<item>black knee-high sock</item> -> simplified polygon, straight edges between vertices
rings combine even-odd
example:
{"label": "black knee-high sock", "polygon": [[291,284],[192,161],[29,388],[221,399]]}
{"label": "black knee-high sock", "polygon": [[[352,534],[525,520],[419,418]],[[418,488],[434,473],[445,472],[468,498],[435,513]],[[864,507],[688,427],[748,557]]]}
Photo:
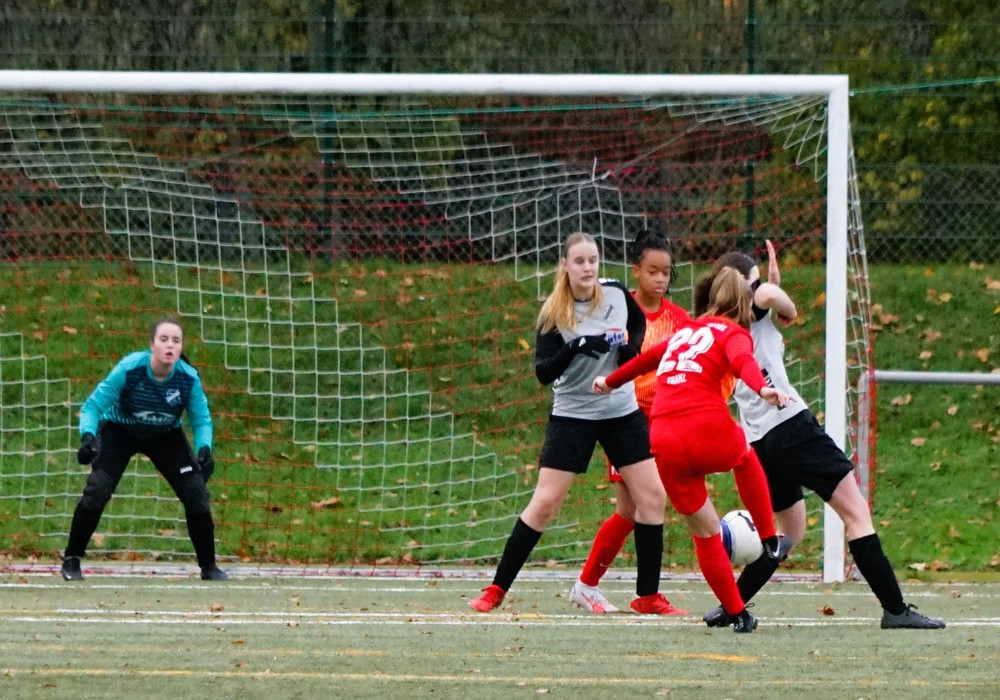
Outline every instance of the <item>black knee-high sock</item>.
{"label": "black knee-high sock", "polygon": [[492,583],[505,591],[509,589],[543,533],[531,528],[518,518],[507,541]]}
{"label": "black knee-high sock", "polygon": [[77,506],[72,521],[67,545],[64,556],[83,557],[90,539],[95,531],[103,512],[84,510]]}
{"label": "black knee-high sock", "polygon": [[216,557],[214,537],[214,522],[210,513],[190,515],[186,517],[189,536],[193,544],[200,568],[209,569],[216,565]]}
{"label": "black knee-high sock", "polygon": [[849,549],[856,565],[884,609],[893,614],[900,614],[906,609],[900,587],[890,562],[885,555],[878,535],[874,533],[848,542]]}
{"label": "black knee-high sock", "polygon": [[779,563],[773,560],[764,553],[758,559],[744,567],[737,580],[737,586],[744,602],[749,602],[752,597],[767,583],[778,567]]}
{"label": "black knee-high sock", "polygon": [[637,565],[636,595],[641,596],[651,595],[658,592],[659,580],[662,566],[663,544],[663,524],[654,525],[635,522],[634,537]]}

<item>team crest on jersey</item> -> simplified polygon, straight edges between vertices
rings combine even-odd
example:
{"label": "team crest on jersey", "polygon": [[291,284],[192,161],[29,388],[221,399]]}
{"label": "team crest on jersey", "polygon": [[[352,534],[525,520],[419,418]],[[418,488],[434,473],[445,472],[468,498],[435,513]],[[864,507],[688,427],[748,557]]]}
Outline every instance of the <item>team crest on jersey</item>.
{"label": "team crest on jersey", "polygon": [[613,321],[617,319],[619,312],[616,306],[609,304],[604,306],[602,310],[602,316],[603,320],[608,321]]}
{"label": "team crest on jersey", "polygon": [[175,389],[171,389],[166,392],[165,396],[165,400],[168,405],[174,405],[180,402],[181,396],[181,392]]}

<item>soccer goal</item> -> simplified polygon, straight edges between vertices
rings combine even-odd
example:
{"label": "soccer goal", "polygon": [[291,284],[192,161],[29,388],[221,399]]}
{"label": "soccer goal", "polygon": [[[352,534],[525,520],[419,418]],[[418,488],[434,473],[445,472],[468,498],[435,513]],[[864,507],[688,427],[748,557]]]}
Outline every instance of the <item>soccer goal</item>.
{"label": "soccer goal", "polygon": [[[765,238],[779,246],[783,278],[804,316],[786,331],[788,353],[803,394],[837,441],[851,450],[855,386],[870,369],[869,297],[849,124],[846,76],[767,76],[208,74],[0,71],[0,391],[0,533],[13,555],[57,555],[87,473],[74,460],[79,405],[124,353],[146,347],[149,327],[161,314],[179,318],[187,334],[186,352],[203,376],[215,421],[217,468],[211,485],[220,556],[260,565],[344,568],[469,567],[494,561],[532,490],[549,395],[533,375],[534,322],[567,235],[581,229],[599,237],[606,275],[631,285],[626,244],[650,225],[667,231],[675,250],[674,301],[690,309],[692,280],[723,252],[738,248],[762,257]],[[180,505],[147,461],[129,468],[90,545],[90,556],[130,560],[185,559],[191,556]],[[598,525],[614,508],[600,455],[536,550],[534,563],[570,567],[583,559]],[[831,581],[844,575],[843,531],[813,506],[827,536],[807,539],[798,564],[821,566]],[[696,564],[684,526],[668,513],[667,571],[691,571]],[[711,484],[721,510],[737,503],[732,481],[720,476]]]}

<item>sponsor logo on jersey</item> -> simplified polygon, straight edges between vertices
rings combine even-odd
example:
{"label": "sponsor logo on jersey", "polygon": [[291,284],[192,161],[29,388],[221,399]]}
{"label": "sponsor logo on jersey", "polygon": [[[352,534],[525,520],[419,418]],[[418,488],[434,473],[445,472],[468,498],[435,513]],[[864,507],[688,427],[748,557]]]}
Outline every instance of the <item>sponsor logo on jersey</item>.
{"label": "sponsor logo on jersey", "polygon": [[136,421],[150,425],[165,425],[172,424],[177,418],[172,414],[153,411],[141,411],[131,414]]}
{"label": "sponsor logo on jersey", "polygon": [[622,346],[626,344],[626,334],[624,330],[619,328],[614,328],[606,330],[604,335],[605,339],[612,348]]}

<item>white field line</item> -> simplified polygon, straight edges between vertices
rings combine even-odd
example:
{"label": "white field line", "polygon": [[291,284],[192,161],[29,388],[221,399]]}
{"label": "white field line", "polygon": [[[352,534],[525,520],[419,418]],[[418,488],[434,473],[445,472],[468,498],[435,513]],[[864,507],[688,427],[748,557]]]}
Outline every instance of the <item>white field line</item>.
{"label": "white field line", "polygon": [[[152,625],[308,626],[364,626],[373,624],[408,626],[541,627],[548,626],[590,628],[614,626],[703,627],[701,619],[696,616],[652,618],[628,614],[584,617],[577,615],[503,614],[487,616],[476,616],[462,613],[440,614],[391,613],[387,614],[357,613],[241,613],[154,611],[108,613],[103,609],[56,611],[52,614],[0,615],[0,622],[77,624]],[[854,626],[878,627],[879,617],[851,616],[809,617],[760,616],[760,629],[799,627],[822,628]],[[1000,617],[948,617],[948,627],[981,628],[1000,628]]]}

